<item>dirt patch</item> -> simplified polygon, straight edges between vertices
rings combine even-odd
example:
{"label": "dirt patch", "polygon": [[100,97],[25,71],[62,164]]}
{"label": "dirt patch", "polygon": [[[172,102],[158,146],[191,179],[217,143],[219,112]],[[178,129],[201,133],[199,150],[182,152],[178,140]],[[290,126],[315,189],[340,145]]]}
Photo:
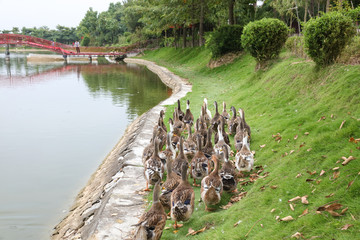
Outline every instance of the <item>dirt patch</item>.
{"label": "dirt patch", "polygon": [[242,55],[244,53],[240,52],[237,52],[239,53],[230,53],[226,54],[223,56],[217,59],[211,60],[210,61],[207,65],[210,69],[214,68],[231,63],[236,59]]}

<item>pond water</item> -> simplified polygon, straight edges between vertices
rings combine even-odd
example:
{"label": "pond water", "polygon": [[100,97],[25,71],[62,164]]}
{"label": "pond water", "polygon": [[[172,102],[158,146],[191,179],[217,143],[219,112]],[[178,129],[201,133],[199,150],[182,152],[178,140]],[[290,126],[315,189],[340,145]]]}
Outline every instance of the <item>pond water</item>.
{"label": "pond water", "polygon": [[99,65],[95,63],[77,64],[52,63],[32,64],[27,61],[26,54],[11,53],[9,62],[5,61],[5,56],[1,52],[0,57],[0,224],[0,240],[17,239],[49,239],[53,228],[68,212],[77,194],[121,137],[128,124],[171,94],[171,90],[164,85],[157,76],[142,66],[130,64],[115,64]]}

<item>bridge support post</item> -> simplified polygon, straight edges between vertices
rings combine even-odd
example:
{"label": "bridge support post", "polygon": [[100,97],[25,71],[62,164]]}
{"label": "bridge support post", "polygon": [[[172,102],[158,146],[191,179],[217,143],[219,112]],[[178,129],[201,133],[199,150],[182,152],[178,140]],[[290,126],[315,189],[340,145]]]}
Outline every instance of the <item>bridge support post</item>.
{"label": "bridge support post", "polygon": [[93,56],[89,55],[89,60],[91,64],[92,62],[92,57]]}
{"label": "bridge support post", "polygon": [[10,58],[9,44],[6,44],[5,52],[6,60],[9,60]]}

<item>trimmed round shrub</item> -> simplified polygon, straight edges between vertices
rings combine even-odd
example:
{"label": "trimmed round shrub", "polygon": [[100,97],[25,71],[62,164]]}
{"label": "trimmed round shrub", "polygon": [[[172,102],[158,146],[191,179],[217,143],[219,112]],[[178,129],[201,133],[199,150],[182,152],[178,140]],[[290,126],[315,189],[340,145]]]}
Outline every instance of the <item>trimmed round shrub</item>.
{"label": "trimmed round shrub", "polygon": [[84,36],[84,37],[81,42],[81,45],[84,46],[89,46],[90,40],[91,39],[87,36]]}
{"label": "trimmed round shrub", "polygon": [[230,52],[236,52],[242,50],[241,40],[241,36],[243,29],[243,27],[239,25],[225,25],[216,30],[211,34],[207,40],[206,45],[207,48],[210,49],[213,58],[216,58]]}
{"label": "trimmed round shrub", "polygon": [[259,63],[278,57],[281,50],[285,43],[288,36],[289,30],[285,23],[277,19],[269,18],[265,18],[257,21],[251,22],[244,27],[243,33],[241,39],[243,47],[250,52],[250,53],[257,61]]}
{"label": "trimmed round shrub", "polygon": [[311,59],[318,65],[322,66],[331,64],[335,61],[347,44],[355,34],[355,28],[350,17],[346,16],[339,12],[332,12],[324,14],[320,17],[311,20],[306,23],[304,33],[304,38],[306,50]]}

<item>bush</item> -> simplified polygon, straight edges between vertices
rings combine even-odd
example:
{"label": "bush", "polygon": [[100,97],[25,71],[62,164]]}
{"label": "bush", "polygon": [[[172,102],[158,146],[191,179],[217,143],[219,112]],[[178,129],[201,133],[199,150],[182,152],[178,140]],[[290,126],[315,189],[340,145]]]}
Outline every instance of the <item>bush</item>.
{"label": "bush", "polygon": [[269,18],[265,18],[257,21],[251,22],[244,27],[243,33],[241,39],[243,47],[250,52],[250,53],[257,61],[259,63],[278,57],[279,54],[286,41],[289,32],[289,28],[281,21],[277,19]]}
{"label": "bush", "polygon": [[84,36],[81,42],[81,46],[89,46],[90,40],[91,39],[87,36]]}
{"label": "bush", "polygon": [[352,19],[346,16],[339,12],[331,12],[323,15],[323,16],[313,19],[306,23],[304,33],[304,37],[306,50],[311,59],[318,65],[321,66],[332,64],[335,61],[347,44],[355,34],[355,28],[352,23]]}
{"label": "bush", "polygon": [[207,38],[206,43],[206,47],[211,51],[213,59],[214,58],[216,58],[230,52],[236,52],[242,50],[241,40],[241,36],[243,29],[243,27],[239,25],[225,25],[216,30]]}

